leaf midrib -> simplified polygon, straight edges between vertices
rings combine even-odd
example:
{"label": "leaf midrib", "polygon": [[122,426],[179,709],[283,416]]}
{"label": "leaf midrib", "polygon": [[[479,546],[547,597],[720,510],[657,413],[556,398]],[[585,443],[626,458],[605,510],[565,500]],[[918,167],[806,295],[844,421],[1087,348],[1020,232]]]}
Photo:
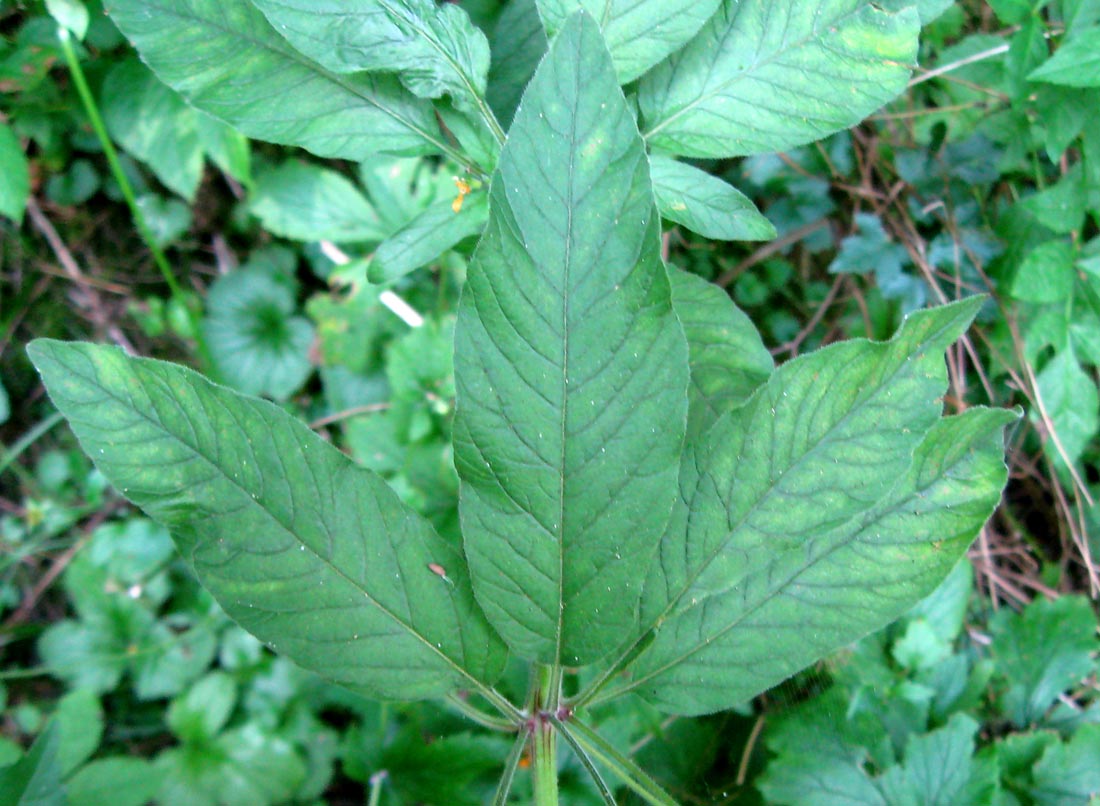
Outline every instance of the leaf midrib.
{"label": "leaf midrib", "polygon": [[559,480],[558,553],[559,566],[558,581],[558,607],[555,643],[555,664],[560,663],[563,654],[565,605],[564,598],[566,561],[565,556],[565,514],[566,460],[569,381],[570,350],[569,331],[571,288],[572,248],[576,143],[580,88],[576,87],[570,119],[569,159],[567,175],[565,246],[563,277],[562,338],[562,381],[560,386],[562,405],[559,421]]}

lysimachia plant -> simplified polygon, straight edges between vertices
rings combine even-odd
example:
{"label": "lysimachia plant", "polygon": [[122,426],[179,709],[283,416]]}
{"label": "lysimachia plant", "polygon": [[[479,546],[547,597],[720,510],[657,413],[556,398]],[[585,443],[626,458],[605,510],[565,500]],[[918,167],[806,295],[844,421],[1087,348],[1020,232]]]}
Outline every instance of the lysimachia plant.
{"label": "lysimachia plant", "polygon": [[[944,419],[945,351],[966,329],[983,301],[975,297],[912,315],[890,342],[848,341],[775,367],[750,322],[720,290],[661,261],[661,215],[716,238],[768,238],[771,227],[735,189],[673,157],[725,157],[789,147],[852,124],[903,89],[919,32],[919,9],[861,0],[587,3],[514,1],[488,40],[459,7],[420,0],[114,0],[112,17],[156,73],[197,107],[258,138],[302,146],[322,156],[361,159],[377,151],[447,155],[483,181],[488,200],[451,209],[486,222],[464,288],[456,326],[454,456],[460,479],[461,545],[441,537],[381,481],[273,404],[212,384],[191,370],[97,346],[38,341],[29,350],[52,396],[92,458],[120,492],[169,528],[182,555],[229,615],[280,654],[354,691],[389,699],[444,698],[485,726],[517,734],[495,802],[505,803],[522,756],[531,760],[535,803],[556,804],[558,738],[567,741],[611,804],[618,778],[650,804],[674,801],[625,755],[588,727],[587,711],[631,694],[671,714],[699,715],[734,706],[900,615],[944,579],[996,505],[1005,477],[1002,430],[1014,413],[977,408]],[[512,702],[496,685],[510,656],[531,666],[526,698]],[[528,81],[534,59],[515,48],[508,25],[548,51]]]}

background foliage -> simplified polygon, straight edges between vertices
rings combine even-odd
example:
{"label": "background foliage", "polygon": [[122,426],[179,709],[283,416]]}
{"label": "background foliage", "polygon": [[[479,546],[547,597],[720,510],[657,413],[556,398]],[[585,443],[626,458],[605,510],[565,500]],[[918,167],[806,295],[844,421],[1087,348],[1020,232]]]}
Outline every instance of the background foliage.
{"label": "background foliage", "polygon": [[[458,294],[486,209],[483,187],[449,159],[332,153],[333,161],[257,142],[186,104],[139,61],[97,2],[47,4],[88,27],[78,55],[151,235],[185,280],[171,288],[149,256],[81,100],[44,4],[0,1],[0,542],[0,793],[35,790],[48,776],[65,780],[69,802],[289,803],[480,803],[490,798],[509,742],[431,707],[380,705],[318,680],[273,654],[229,621],[174,554],[167,533],[126,506],[82,456],[45,399],[21,347],[34,337],[87,338],[203,365],[224,384],[270,397],[385,479],[444,535],[457,535],[457,482],[450,445],[455,392],[451,348]],[[668,195],[663,246],[668,259],[726,290],[756,323],[777,363],[846,337],[888,338],[906,312],[974,291],[992,295],[969,336],[950,355],[949,412],[980,404],[1025,406],[1028,420],[1011,435],[1011,482],[1004,503],[960,567],[934,595],[892,626],[734,711],[698,720],[665,718],[633,698],[599,713],[599,727],[685,803],[826,803],[911,804],[1081,804],[1100,793],[1095,595],[1100,534],[1097,370],[1100,354],[1100,125],[1090,112],[1100,101],[1100,5],[1086,0],[919,3],[923,31],[916,73],[875,76],[885,99],[892,81],[906,93],[865,122],[810,146],[742,158],[711,159],[689,117],[661,129],[660,142],[696,163],[653,162],[659,201],[663,175],[693,169],[730,184],[698,186],[710,218],[684,220]],[[508,58],[529,59],[541,34],[528,3],[463,2],[495,47],[499,31],[527,31]],[[563,800],[599,803],[577,761],[563,758]],[[426,69],[417,88],[462,102],[462,77]],[[639,88],[641,121],[661,120],[660,81]],[[490,104],[507,121],[522,88],[491,83]],[[626,48],[616,52],[619,75],[639,75],[647,68]],[[730,185],[755,202],[777,232],[761,244],[728,242],[772,235]],[[519,670],[503,686],[519,698],[526,682]]]}

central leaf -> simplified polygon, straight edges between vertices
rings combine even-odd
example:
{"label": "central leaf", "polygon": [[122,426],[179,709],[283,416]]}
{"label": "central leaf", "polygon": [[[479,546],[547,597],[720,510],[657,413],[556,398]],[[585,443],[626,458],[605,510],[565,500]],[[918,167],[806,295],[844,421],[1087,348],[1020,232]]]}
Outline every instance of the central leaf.
{"label": "central leaf", "polygon": [[669,280],[659,252],[660,222],[654,204],[645,149],[596,23],[584,12],[569,18],[536,73],[518,109],[491,186],[489,225],[469,271],[457,323],[455,457],[462,481],[460,511],[475,594],[504,639],[523,657],[575,666],[591,662],[613,650],[635,626],[640,589],[674,501],[687,409],[688,358],[685,337],[672,308]]}

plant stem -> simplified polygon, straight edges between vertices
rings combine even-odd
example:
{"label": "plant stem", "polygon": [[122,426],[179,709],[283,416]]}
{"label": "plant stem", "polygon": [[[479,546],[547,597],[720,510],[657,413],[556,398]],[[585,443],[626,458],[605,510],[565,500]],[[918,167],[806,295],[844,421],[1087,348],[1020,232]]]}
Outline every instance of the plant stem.
{"label": "plant stem", "polygon": [[557,753],[557,731],[546,715],[556,709],[560,694],[561,666],[555,664],[538,666],[532,678],[532,689],[529,695],[529,709],[532,714],[531,742],[534,806],[558,806]]}
{"label": "plant stem", "polygon": [[557,753],[557,732],[550,721],[538,718],[532,737],[532,759],[534,802],[535,806],[558,806]]}
{"label": "plant stem", "polygon": [[388,775],[388,771],[382,770],[371,775],[369,779],[369,793],[367,806],[378,806],[381,799],[382,786]]}
{"label": "plant stem", "polygon": [[526,730],[521,730],[515,741],[508,757],[505,763],[504,772],[496,793],[492,802],[492,806],[504,806],[507,802],[515,775],[530,737]]}
{"label": "plant stem", "polygon": [[632,760],[621,753],[591,728],[574,719],[567,722],[562,722],[552,715],[551,720],[563,734],[570,734],[570,743],[577,746],[594,761],[598,761],[611,770],[630,788],[652,806],[677,806],[676,801],[669,795]]}
{"label": "plant stem", "polygon": [[172,297],[187,313],[196,342],[200,361],[205,369],[211,370],[213,366],[208,348],[197,317],[190,307],[162,249],[155,240],[137,201],[133,188],[126,176],[77,56],[68,29],[59,26],[58,35],[70,74],[89,120],[103,150],[112,174],[130,210],[136,229],[149,250],[158,269],[163,277]]}
{"label": "plant stem", "polygon": [[30,489],[34,489],[36,484],[32,476],[15,462],[24,451],[62,420],[63,416],[59,412],[55,412],[29,430],[7,450],[0,444],[0,474],[9,468],[26,484],[29,484]]}
{"label": "plant stem", "polygon": [[[616,802],[613,794],[596,765],[593,759],[570,731],[562,729],[561,734],[588,772],[603,799],[606,806],[615,806]],[[554,725],[561,725],[558,721],[554,719]]]}

